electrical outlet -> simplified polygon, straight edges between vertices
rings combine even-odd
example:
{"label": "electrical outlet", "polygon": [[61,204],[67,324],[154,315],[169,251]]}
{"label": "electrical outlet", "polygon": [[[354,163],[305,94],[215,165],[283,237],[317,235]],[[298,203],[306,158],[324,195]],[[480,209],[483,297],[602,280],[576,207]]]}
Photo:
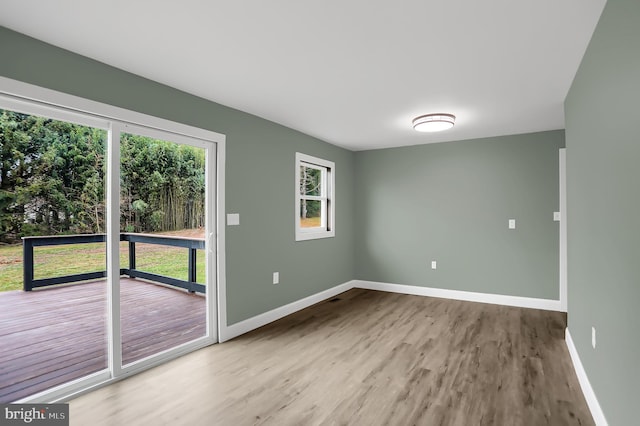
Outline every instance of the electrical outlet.
{"label": "electrical outlet", "polygon": [[431,260],[431,269],[435,270],[436,268],[437,270],[437,263],[434,259],[432,262]]}
{"label": "electrical outlet", "polygon": [[279,284],[279,272],[274,272],[273,275],[273,284]]}
{"label": "electrical outlet", "polygon": [[516,229],[516,223],[515,219],[509,219],[508,224],[508,228],[511,229]]}
{"label": "electrical outlet", "polygon": [[595,350],[596,346],[596,331],[595,327],[592,326],[592,346]]}

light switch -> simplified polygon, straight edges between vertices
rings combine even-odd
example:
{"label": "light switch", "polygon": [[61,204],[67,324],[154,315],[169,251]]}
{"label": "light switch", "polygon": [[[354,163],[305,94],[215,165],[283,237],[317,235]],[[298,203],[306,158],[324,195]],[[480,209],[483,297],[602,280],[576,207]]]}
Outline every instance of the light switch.
{"label": "light switch", "polygon": [[239,225],[240,223],[239,214],[235,213],[233,214],[227,214],[227,224],[228,226],[232,226]]}
{"label": "light switch", "polygon": [[553,220],[556,221],[560,221],[561,219],[561,217],[560,212],[553,212]]}
{"label": "light switch", "polygon": [[509,219],[508,224],[509,229],[516,229],[516,224],[515,219]]}

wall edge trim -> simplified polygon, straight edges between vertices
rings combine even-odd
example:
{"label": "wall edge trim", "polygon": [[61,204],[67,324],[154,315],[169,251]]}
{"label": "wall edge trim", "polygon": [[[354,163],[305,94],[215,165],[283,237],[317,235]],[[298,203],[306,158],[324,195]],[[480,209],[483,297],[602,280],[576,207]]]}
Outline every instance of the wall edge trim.
{"label": "wall edge trim", "polygon": [[504,295],[472,292],[408,285],[359,280],[354,280],[353,288],[358,288],[414,295],[433,297],[457,300],[510,306],[563,312],[560,300],[543,299]]}
{"label": "wall edge trim", "polygon": [[289,315],[332,297],[349,290],[353,288],[353,281],[349,281],[344,283],[306,297],[247,319],[225,327],[221,327],[219,339],[220,344],[224,342],[268,324]]}
{"label": "wall edge trim", "polygon": [[603,411],[598,401],[595,393],[591,385],[572,338],[568,326],[565,331],[565,340],[581,389],[596,425],[601,426],[609,426]]}
{"label": "wall edge trim", "polygon": [[559,300],[529,298],[516,296],[500,295],[425,287],[378,282],[359,280],[352,280],[339,285],[263,313],[228,326],[221,326],[219,336],[219,342],[222,343],[313,305],[327,299],[354,288],[382,291],[396,293],[449,299],[527,308],[555,311],[563,311]]}

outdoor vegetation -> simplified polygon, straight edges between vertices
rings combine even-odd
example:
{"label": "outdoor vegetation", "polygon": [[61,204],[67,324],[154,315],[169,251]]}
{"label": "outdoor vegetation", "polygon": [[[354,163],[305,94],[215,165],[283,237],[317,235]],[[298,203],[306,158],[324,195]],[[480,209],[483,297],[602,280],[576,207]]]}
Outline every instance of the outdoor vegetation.
{"label": "outdoor vegetation", "polygon": [[[107,131],[56,120],[0,109],[0,292],[22,288],[22,248],[19,238],[28,236],[105,233],[106,198],[105,190]],[[203,149],[126,133],[121,137],[120,232],[156,233],[202,237],[204,224],[205,172],[205,154]],[[78,245],[39,247],[35,249],[35,278],[51,277],[105,269],[105,244],[83,244]],[[146,271],[183,279],[187,278],[187,250],[163,246],[139,244],[137,267]],[[204,280],[204,256],[198,256],[198,283]],[[127,263],[126,243],[122,243],[121,264]]]}
{"label": "outdoor vegetation", "polygon": [[[72,234],[83,233],[103,233],[105,228],[106,131],[65,122],[0,109],[0,243],[15,243],[23,236]],[[126,134],[121,141],[121,227],[124,232],[155,232],[197,228],[204,226],[204,150],[141,136]]]}
{"label": "outdoor vegetation", "polygon": [[300,195],[300,225],[302,228],[317,227],[321,226],[321,213],[322,205],[321,201],[314,199],[310,199],[307,197],[320,197],[322,194],[322,171],[315,167],[308,167],[301,164],[300,171],[299,187]]}

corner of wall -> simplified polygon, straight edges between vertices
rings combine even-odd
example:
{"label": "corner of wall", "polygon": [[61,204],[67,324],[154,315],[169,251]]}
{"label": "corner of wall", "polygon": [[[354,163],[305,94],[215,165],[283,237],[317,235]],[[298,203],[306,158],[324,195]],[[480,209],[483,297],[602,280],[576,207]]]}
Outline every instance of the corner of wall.
{"label": "corner of wall", "polygon": [[583,366],[577,350],[575,346],[568,327],[567,326],[565,334],[565,339],[570,356],[583,393],[585,397],[586,401],[596,425],[601,426],[607,426],[608,424],[603,411],[600,405]]}

